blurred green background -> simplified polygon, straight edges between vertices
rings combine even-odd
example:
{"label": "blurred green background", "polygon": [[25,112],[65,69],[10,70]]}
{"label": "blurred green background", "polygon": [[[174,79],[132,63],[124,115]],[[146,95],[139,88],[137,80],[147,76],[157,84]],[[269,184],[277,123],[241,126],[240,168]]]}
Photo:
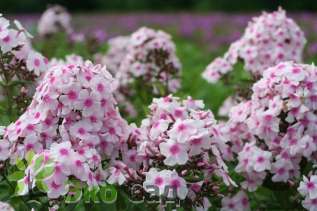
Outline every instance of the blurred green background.
{"label": "blurred green background", "polygon": [[72,11],[137,11],[189,11],[210,11],[214,10],[231,11],[248,11],[269,10],[273,10],[282,5],[284,9],[294,11],[317,11],[317,4],[316,0],[241,0],[87,0],[13,0],[1,0],[0,3],[1,13],[18,13],[41,12],[46,8],[48,4],[60,4],[65,6]]}

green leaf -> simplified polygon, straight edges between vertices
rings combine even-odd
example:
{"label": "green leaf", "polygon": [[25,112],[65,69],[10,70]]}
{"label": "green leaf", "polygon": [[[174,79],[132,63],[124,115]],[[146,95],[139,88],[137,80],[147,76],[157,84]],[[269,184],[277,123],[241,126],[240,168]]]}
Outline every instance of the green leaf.
{"label": "green leaf", "polygon": [[25,175],[24,171],[16,171],[12,173],[13,174],[8,175],[8,180],[12,182],[14,182],[22,179]]}
{"label": "green leaf", "polygon": [[40,201],[32,199],[32,200],[27,201],[27,205],[28,203],[30,207],[31,207],[35,210],[40,210],[40,209],[42,205],[42,203]]}
{"label": "green leaf", "polygon": [[83,185],[84,184],[80,181],[76,179],[71,179],[70,182],[71,186],[73,186],[78,189],[82,189]]}
{"label": "green leaf", "polygon": [[17,168],[22,171],[24,171],[26,168],[26,166],[23,160],[19,159],[17,159],[16,164]]}
{"label": "green leaf", "polygon": [[99,195],[101,199],[104,203],[110,204],[115,202],[117,198],[118,193],[117,192],[116,188],[112,185],[105,185],[107,186],[102,186],[100,190]]}
{"label": "green leaf", "polygon": [[25,157],[28,164],[29,165],[30,165],[35,154],[33,151],[34,150],[29,150],[26,154],[26,156]]}
{"label": "green leaf", "polygon": [[4,180],[0,182],[0,201],[4,201],[8,200],[8,199],[12,193],[12,189],[10,185],[9,184],[6,180]]}
{"label": "green leaf", "polygon": [[28,192],[28,188],[24,181],[24,179],[22,179],[18,181],[17,184],[15,192],[15,195],[24,195]]}
{"label": "green leaf", "polygon": [[68,203],[75,203],[79,202],[82,197],[83,193],[82,195],[82,191],[81,189],[73,188],[69,191],[69,192],[66,198],[65,202]]}
{"label": "green leaf", "polygon": [[94,188],[89,189],[91,188],[85,188],[84,191],[84,198],[83,198],[85,203],[91,203],[91,202],[95,203],[99,203],[100,201],[98,196],[99,188],[100,187],[92,187]]}
{"label": "green leaf", "polygon": [[41,155],[35,159],[34,163],[34,167],[33,168],[34,172],[38,171],[42,165],[44,160],[44,155]]}
{"label": "green leaf", "polygon": [[49,165],[44,167],[43,167],[36,176],[36,179],[41,180],[42,180],[50,176],[54,173],[55,167],[54,169],[54,165]]}
{"label": "green leaf", "polygon": [[36,183],[36,187],[42,192],[46,192],[45,193],[49,190],[48,189],[47,185],[41,180],[36,180],[35,185]]}

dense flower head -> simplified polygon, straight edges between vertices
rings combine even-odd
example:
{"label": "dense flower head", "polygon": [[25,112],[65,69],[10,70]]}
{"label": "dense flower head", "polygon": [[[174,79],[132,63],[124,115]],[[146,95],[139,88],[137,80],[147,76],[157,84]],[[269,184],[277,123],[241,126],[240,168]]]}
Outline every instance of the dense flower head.
{"label": "dense flower head", "polygon": [[245,69],[251,73],[254,77],[258,77],[262,75],[264,70],[281,62],[286,61],[290,61],[301,62],[304,46],[306,42],[303,31],[299,27],[294,21],[286,16],[286,12],[280,8],[279,10],[271,13],[264,13],[260,16],[254,18],[248,25],[242,37],[233,43],[223,57],[216,58],[207,68],[203,74],[204,78],[211,83],[217,82],[221,77],[232,70],[234,65],[240,58],[244,63]]}
{"label": "dense flower head", "polygon": [[[34,87],[41,76],[46,71],[48,60],[43,56],[32,48],[31,41],[32,35],[27,32],[19,22],[15,19],[14,24],[10,24],[10,21],[0,15],[0,64],[1,68],[0,75],[1,86],[0,89],[0,97],[1,101],[10,99],[11,103],[7,106],[6,111],[13,111],[18,114],[24,112],[34,92]],[[10,118],[15,118],[13,112],[11,112]]]}
{"label": "dense flower head", "polygon": [[93,148],[86,148],[84,147],[79,150],[75,150],[71,142],[67,141],[59,143],[52,143],[49,149],[47,149],[35,155],[32,159],[29,166],[25,170],[25,177],[18,181],[20,188],[19,194],[23,195],[28,193],[30,187],[32,188],[41,181],[43,189],[44,189],[50,199],[54,199],[67,194],[72,186],[74,186],[72,178],[74,178],[90,187],[93,187],[102,184],[106,179],[107,175],[106,171],[102,169],[100,162],[101,157],[98,151]]}
{"label": "dense flower head", "polygon": [[71,17],[70,15],[65,8],[59,5],[55,5],[53,6],[48,8],[42,15],[39,21],[38,26],[38,32],[40,36],[48,36],[54,34],[58,32],[63,32],[70,33],[72,32]]}
{"label": "dense flower head", "polygon": [[302,203],[303,207],[308,210],[313,211],[317,209],[317,176],[315,175],[311,175],[311,176],[307,178],[305,175],[300,183],[298,189],[299,193],[304,197],[305,197],[304,201]]}
{"label": "dense flower head", "polygon": [[222,200],[222,208],[219,210],[224,211],[246,211],[250,210],[248,197],[245,192],[241,191],[239,191],[239,192],[231,197],[224,197]]}
{"label": "dense flower head", "polygon": [[246,140],[250,142],[256,140],[252,132],[252,131],[249,130],[248,126],[245,121],[249,116],[251,111],[252,103],[251,101],[243,101],[245,102],[240,102],[239,104],[232,106],[229,112],[228,117],[228,121],[219,124],[219,129],[221,133],[226,139],[230,141],[231,146],[229,152],[232,153],[232,152],[237,153],[241,151],[246,141]]}
{"label": "dense flower head", "polygon": [[[109,49],[105,55],[99,54],[95,54],[95,62],[101,64],[106,65],[111,74],[115,77],[119,76],[118,71],[120,71],[120,66],[126,56],[128,52],[128,48],[130,41],[130,36],[120,36],[112,38],[108,41]],[[119,86],[117,91],[115,93],[115,97],[123,111],[130,117],[137,117],[137,111],[135,107],[128,98],[134,95],[136,90],[129,89],[129,87]],[[118,82],[121,83],[119,78]]]}
{"label": "dense flower head", "polygon": [[[174,191],[176,192],[176,196],[181,199],[185,199],[187,195],[188,191],[186,182],[183,178],[178,175],[176,171],[166,170],[158,171],[154,168],[151,168],[146,174],[146,178],[143,184],[145,191],[149,191],[153,189],[153,185],[157,187],[159,191],[159,195],[163,195],[166,194],[166,197],[173,197]],[[170,186],[170,189],[165,188]]]}
{"label": "dense flower head", "polygon": [[2,63],[2,67],[4,72],[14,72],[17,78],[22,79],[29,80],[40,75],[40,74],[46,70],[47,66],[47,59],[37,52],[32,49],[31,42],[32,35],[27,32],[23,27],[19,21],[15,20],[14,23],[14,27],[10,25],[10,21],[0,15],[0,43]]}
{"label": "dense flower head", "polygon": [[[308,147],[313,140],[309,140],[310,138],[315,139],[316,133],[315,126],[316,116],[315,111],[317,107],[317,99],[316,95],[317,85],[317,68],[313,65],[298,64],[291,62],[286,62],[267,69],[264,73],[263,78],[254,84],[253,88],[251,116],[247,122],[250,128],[260,138],[265,140],[268,145],[272,148],[278,147],[278,145],[289,152],[293,156],[297,154],[301,154],[308,158],[310,157],[312,152],[306,151],[309,149],[313,150],[312,146]],[[305,141],[305,144],[299,140]]]}
{"label": "dense flower head", "polygon": [[[135,79],[140,79],[151,86],[160,83],[170,92],[175,92],[180,86],[180,81],[181,65],[177,56],[175,46],[171,39],[170,35],[162,31],[156,31],[149,28],[143,27],[134,32],[130,37],[129,44],[127,47],[127,52],[124,58],[123,58],[116,76],[123,86],[132,83]],[[159,90],[153,90],[157,92]]]}
{"label": "dense flower head", "polygon": [[250,191],[252,191],[256,190],[257,186],[261,184],[266,175],[266,170],[271,170],[271,163],[272,153],[268,151],[263,150],[255,145],[255,142],[253,142],[245,145],[242,150],[238,155],[238,160],[239,162],[235,169],[237,171],[236,172],[240,173],[245,174],[246,180],[241,184],[243,188],[247,189]]}
{"label": "dense flower head", "polygon": [[97,54],[95,57],[96,62],[107,66],[110,71],[117,80],[118,82],[118,88],[115,94],[115,96],[123,112],[129,117],[136,117],[140,111],[135,105],[135,95],[144,96],[143,100],[149,101],[152,96],[164,96],[170,93],[176,92],[180,87],[181,64],[176,54],[176,47],[172,40],[170,35],[162,31],[156,31],[150,28],[142,27],[129,36],[120,36],[112,38],[108,41],[109,49],[105,55]]}
{"label": "dense flower head", "polygon": [[116,149],[120,148],[122,142],[126,141],[127,131],[126,123],[121,117],[116,107],[115,101],[112,95],[114,88],[114,80],[104,67],[99,65],[94,65],[88,61],[83,65],[58,65],[51,67],[37,88],[32,101],[26,112],[14,123],[8,126],[5,131],[4,140],[10,143],[11,153],[11,160],[16,157],[23,158],[28,151],[32,150],[36,153],[39,153],[46,149],[50,149],[50,146],[54,143],[62,143],[68,141],[72,144],[72,148],[83,153],[92,148],[96,149],[98,153],[101,157],[111,157],[118,152]]}
{"label": "dense flower head", "polygon": [[[235,184],[228,175],[228,169],[222,158],[226,156],[227,146],[224,139],[218,134],[218,129],[215,125],[216,122],[211,111],[204,109],[204,103],[200,100],[195,100],[190,97],[182,101],[178,98],[170,95],[162,98],[154,98],[152,103],[149,107],[150,113],[147,118],[143,120],[140,127],[135,129],[130,137],[138,156],[141,158],[138,162],[139,167],[142,163],[146,178],[142,186],[153,185],[160,187],[160,194],[164,194],[164,186],[171,186],[171,177],[177,184],[177,190],[178,198],[185,199],[188,191],[187,188],[191,187],[192,183],[185,179],[192,173],[197,180],[194,186],[202,186],[213,182],[204,178],[211,178],[211,175],[218,176],[228,185]],[[196,175],[198,168],[204,175]],[[192,200],[196,194],[191,194]],[[175,169],[172,171],[165,169]],[[215,187],[218,184],[214,183]]]}
{"label": "dense flower head", "polygon": [[[263,78],[254,84],[251,100],[243,102],[232,108],[229,117],[229,121],[225,124],[221,125],[221,132],[229,141],[232,147],[231,151],[238,153],[239,164],[236,169],[240,173],[244,174],[247,179],[244,184],[244,187],[250,190],[255,190],[257,186],[261,184],[268,172],[272,174],[272,181],[277,182],[286,182],[300,176],[300,164],[302,160],[313,161],[317,150],[316,144],[317,132],[316,128],[317,76],[317,68],[313,65],[297,64],[293,62],[285,62],[279,64],[264,71]],[[258,167],[254,162],[259,164]]]}

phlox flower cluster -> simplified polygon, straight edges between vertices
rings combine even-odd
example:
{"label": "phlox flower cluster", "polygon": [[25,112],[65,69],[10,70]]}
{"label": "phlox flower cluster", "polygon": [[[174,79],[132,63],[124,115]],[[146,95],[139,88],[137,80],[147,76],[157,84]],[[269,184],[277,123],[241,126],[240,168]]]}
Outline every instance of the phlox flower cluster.
{"label": "phlox flower cluster", "polygon": [[[155,87],[158,83],[165,88],[166,93],[175,92],[180,86],[181,65],[176,54],[175,46],[171,39],[170,35],[162,31],[156,31],[150,28],[142,27],[131,35],[127,48],[127,52],[120,64],[119,70],[117,71],[116,76],[119,80],[122,86],[127,86],[136,80],[140,80],[149,86],[154,88],[153,93],[159,93],[158,87]],[[119,57],[121,57],[122,50],[119,51]]]}
{"label": "phlox flower cluster", "polygon": [[11,74],[20,79],[26,75],[35,77],[40,75],[46,69],[47,61],[41,54],[33,50],[31,44],[30,39],[33,36],[27,32],[23,27],[19,21],[15,20],[14,23],[15,27],[10,26],[10,21],[0,15],[0,40],[1,56],[2,60],[1,65],[1,72],[15,72]]}
{"label": "phlox flower cluster", "polygon": [[260,16],[253,19],[248,25],[242,37],[238,40],[231,44],[228,50],[223,57],[218,57],[211,63],[208,66],[202,75],[204,79],[211,83],[215,83],[224,75],[228,73],[233,69],[233,65],[237,63],[241,59],[244,63],[244,68],[248,71],[256,78],[260,77],[263,73],[264,70],[281,62],[286,61],[290,61],[301,62],[304,47],[306,40],[303,32],[294,21],[286,16],[286,12],[280,8],[279,10],[271,13],[264,13]]}
{"label": "phlox flower cluster", "polygon": [[[118,78],[118,71],[120,71],[120,66],[122,63],[128,52],[128,47],[130,43],[130,36],[120,36],[112,38],[108,41],[109,49],[105,55],[99,54],[95,54],[95,62],[101,64],[106,65],[108,69],[113,76]],[[117,91],[115,93],[115,97],[119,104],[122,108],[124,112],[130,117],[137,117],[137,111],[134,105],[129,99],[134,93],[135,90],[131,90],[129,87],[119,86]],[[118,82],[121,83],[119,78]]]}
{"label": "phlox flower cluster", "polygon": [[49,36],[59,32],[63,32],[70,33],[73,31],[71,23],[71,16],[64,7],[63,7],[59,5],[54,5],[50,7],[42,14],[42,15],[39,21],[38,26],[38,31],[39,35],[45,37],[45,36]]}
{"label": "phlox flower cluster", "polygon": [[249,117],[251,111],[252,103],[251,101],[244,101],[237,104],[238,105],[233,105],[229,110],[228,119],[229,120],[225,122],[221,122],[219,125],[219,129],[222,135],[225,139],[230,141],[230,148],[229,152],[230,154],[235,153],[237,153],[241,151],[246,141],[253,142],[251,141],[256,141],[256,140],[252,132],[252,131],[249,130],[248,126],[245,121],[246,121],[247,117]]}
{"label": "phlox flower cluster", "polygon": [[13,25],[8,20],[0,15],[0,77],[1,83],[0,92],[1,100],[5,100],[10,101],[8,108],[5,109],[10,115],[14,116],[12,110],[17,111],[14,113],[19,113],[23,112],[34,92],[34,87],[37,82],[36,82],[47,68],[48,60],[39,53],[34,50],[31,45],[31,41],[32,35],[27,32],[19,22],[15,20]]}
{"label": "phlox flower cluster", "polygon": [[[165,194],[166,196],[171,198],[174,197],[175,191],[177,196],[181,199],[185,199],[188,193],[188,190],[186,181],[181,177],[178,174],[174,169],[174,171],[168,170],[163,170],[159,171],[155,168],[151,168],[147,173],[146,171],[146,176],[145,180],[143,184],[145,191],[150,191],[155,185],[158,189],[158,193],[161,195]],[[166,187],[170,187],[170,189],[166,189]]]}
{"label": "phlox flower cluster", "polygon": [[304,159],[313,162],[313,157],[317,150],[316,143],[317,132],[316,128],[317,76],[316,67],[312,65],[297,64],[293,62],[285,62],[267,69],[264,73],[262,79],[255,83],[252,89],[253,93],[250,101],[244,102],[232,108],[230,117],[228,123],[221,126],[221,133],[227,133],[227,137],[230,141],[233,152],[238,153],[238,164],[236,171],[243,174],[247,180],[241,185],[250,191],[254,191],[264,180],[269,171],[272,175],[272,182],[287,182],[296,178],[300,175],[301,163]]}
{"label": "phlox flower cluster", "polygon": [[[134,129],[130,139],[132,144],[129,146],[136,154],[140,161],[132,163],[139,167],[142,163],[143,171],[146,176],[143,185],[146,192],[151,192],[154,186],[160,189],[159,194],[167,197],[169,196],[165,191],[168,186],[177,191],[177,198],[190,200],[195,204],[198,199],[203,199],[200,190],[205,187],[204,194],[213,194],[213,188],[219,187],[219,183],[210,180],[212,176],[216,176],[227,185],[235,185],[228,174],[228,169],[223,160],[227,155],[228,147],[220,135],[212,112],[208,110],[204,110],[204,105],[202,101],[193,99],[189,97],[185,101],[170,95],[162,98],[154,98],[152,103],[149,107],[150,113],[147,118],[143,120],[140,127]],[[187,180],[192,176],[194,180]]]}
{"label": "phlox flower cluster", "polygon": [[[101,180],[100,175],[103,171],[101,161],[109,161],[110,166],[119,155],[121,149],[127,140],[129,132],[126,122],[121,117],[116,107],[116,103],[112,95],[114,88],[114,80],[108,71],[102,65],[94,65],[88,61],[81,65],[73,64],[52,66],[46,73],[45,76],[37,88],[32,101],[26,112],[15,122],[9,125],[5,130],[3,139],[0,143],[0,149],[5,150],[10,150],[8,156],[2,156],[1,160],[10,159],[14,163],[17,159],[21,159],[25,158],[28,152],[32,151],[37,154],[40,153],[48,154],[55,164],[55,168],[61,165],[62,174],[58,173],[59,169],[55,169],[56,175],[54,174],[47,183],[49,196],[56,197],[67,192],[59,189],[63,182],[67,181],[67,177],[71,175],[80,180],[92,184],[98,184]],[[53,190],[55,186],[59,190]],[[93,167],[94,171],[90,171]]]}
{"label": "phlox flower cluster", "polygon": [[308,178],[304,176],[302,181],[301,181],[299,185],[298,190],[301,195],[305,197],[304,201],[302,203],[303,207],[308,210],[312,211],[317,210],[317,177],[316,175],[312,175]]}
{"label": "phlox flower cluster", "polygon": [[110,71],[117,80],[119,84],[118,89],[115,94],[115,96],[123,111],[130,117],[136,117],[138,111],[133,102],[133,96],[142,91],[151,96],[164,96],[170,93],[176,92],[180,87],[180,83],[181,65],[176,54],[176,48],[169,35],[162,31],[156,31],[150,28],[142,27],[129,36],[121,36],[113,38],[108,41],[109,47],[107,54],[103,55],[97,54],[95,57],[96,62],[107,66]]}
{"label": "phlox flower cluster", "polygon": [[245,192],[241,191],[238,192],[238,193],[231,197],[224,197],[222,200],[222,208],[219,210],[224,211],[246,211],[250,210],[248,197]]}
{"label": "phlox flower cluster", "polygon": [[35,155],[31,161],[31,164],[26,168],[25,173],[26,176],[18,182],[19,186],[21,189],[19,193],[21,195],[27,194],[30,188],[34,188],[37,183],[41,182],[44,190],[47,192],[47,196],[51,199],[55,199],[68,193],[74,184],[73,178],[88,185],[88,187],[93,187],[102,183],[107,177],[106,171],[102,170],[100,163],[101,158],[99,152],[95,149],[91,148],[81,149],[77,151],[73,149],[72,143],[67,141],[68,142],[57,143],[53,143],[49,149]]}

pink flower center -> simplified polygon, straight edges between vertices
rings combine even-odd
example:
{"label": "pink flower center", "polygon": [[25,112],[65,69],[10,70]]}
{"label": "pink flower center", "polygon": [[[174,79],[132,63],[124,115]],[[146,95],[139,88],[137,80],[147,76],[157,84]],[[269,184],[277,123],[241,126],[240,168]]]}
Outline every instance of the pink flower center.
{"label": "pink flower center", "polygon": [[181,117],[183,114],[184,113],[180,110],[176,109],[175,112],[175,116],[177,117]]}
{"label": "pink flower center", "polygon": [[85,154],[85,150],[82,148],[78,150],[78,152],[80,155],[84,155]]}
{"label": "pink flower center", "polygon": [[77,98],[78,97],[76,92],[72,90],[67,93],[69,94],[67,94],[69,99],[72,100],[76,100]]}
{"label": "pink flower center", "polygon": [[273,118],[272,115],[266,115],[264,118],[264,119],[266,122],[270,122],[272,119]]}
{"label": "pink flower center", "polygon": [[310,190],[315,188],[315,186],[313,182],[308,182],[307,184],[307,188],[310,189]]}
{"label": "pink flower center", "polygon": [[285,169],[282,167],[281,169],[280,167],[277,171],[277,172],[279,175],[283,175],[285,173]]}
{"label": "pink flower center", "polygon": [[40,116],[40,113],[38,111],[35,115],[35,117],[37,120]]}
{"label": "pink flower center", "polygon": [[10,42],[11,39],[10,36],[5,36],[7,37],[3,38],[3,41],[6,43]]}
{"label": "pink flower center", "polygon": [[92,157],[93,161],[98,162],[99,161],[99,157],[97,155],[93,155]]}
{"label": "pink flower center", "polygon": [[202,139],[201,138],[198,138],[191,140],[191,143],[194,145],[201,145],[202,143]]}
{"label": "pink flower center", "polygon": [[174,155],[178,154],[180,151],[180,147],[176,144],[175,144],[171,146],[170,149],[171,154]]}
{"label": "pink flower center", "polygon": [[296,145],[297,143],[297,139],[291,139],[290,141],[290,145]]}
{"label": "pink flower center", "polygon": [[46,121],[44,121],[47,126],[50,126],[52,124],[52,120],[48,118],[46,119],[44,120]]}
{"label": "pink flower center", "polygon": [[109,134],[114,135],[115,135],[116,131],[115,128],[111,127],[110,129],[109,127]]}
{"label": "pink flower center", "polygon": [[178,127],[178,131],[184,131],[186,129],[186,125],[182,124],[181,123]]}
{"label": "pink flower center", "polygon": [[313,199],[312,198],[311,203],[316,206],[317,204],[317,198]]}
{"label": "pink flower center", "polygon": [[284,58],[284,54],[280,53],[279,55],[278,53],[278,59],[283,59]]}
{"label": "pink flower center", "polygon": [[248,199],[247,198],[243,198],[242,201],[241,201],[243,206],[246,207],[248,204]]}
{"label": "pink flower center", "polygon": [[181,185],[179,180],[175,179],[173,179],[170,184],[172,188],[178,189]]}
{"label": "pink flower center", "polygon": [[28,151],[34,148],[34,145],[32,144],[27,144],[26,147],[26,151]]}
{"label": "pink flower center", "polygon": [[160,115],[160,119],[166,120],[167,119],[167,115],[163,113]]}
{"label": "pink flower center", "polygon": [[90,107],[93,105],[93,100],[89,98],[90,99],[86,99],[84,102],[84,106],[89,108]]}
{"label": "pink flower center", "polygon": [[154,184],[157,186],[161,186],[163,183],[163,178],[159,177],[155,178]]}
{"label": "pink flower center", "polygon": [[106,141],[102,141],[100,144],[101,148],[104,150],[107,148],[108,144]]}
{"label": "pink flower center", "polygon": [[78,129],[78,133],[81,135],[84,135],[86,133],[85,129],[81,127],[81,128]]}
{"label": "pink flower center", "polygon": [[259,163],[263,163],[265,161],[264,157],[261,156],[257,158],[257,162]]}
{"label": "pink flower center", "polygon": [[106,99],[102,99],[101,102],[101,106],[104,107],[107,105],[107,100]]}
{"label": "pink flower center", "polygon": [[100,83],[97,85],[97,89],[99,92],[103,92],[104,90],[104,85]]}
{"label": "pink flower center", "polygon": [[129,159],[131,162],[135,162],[136,160],[136,156],[135,155],[131,155]]}
{"label": "pink flower center", "polygon": [[55,190],[59,189],[60,185],[56,184],[54,180],[51,184],[52,189],[56,189]]}
{"label": "pink flower center", "polygon": [[60,150],[60,154],[63,156],[67,156],[69,153],[67,149],[63,148],[61,149]]}
{"label": "pink flower center", "polygon": [[229,203],[228,206],[228,207],[232,209],[236,206],[232,203]]}
{"label": "pink flower center", "polygon": [[312,95],[311,97],[310,95],[310,100],[313,102],[317,102],[317,95]]}
{"label": "pink flower center", "polygon": [[96,123],[97,121],[97,117],[95,116],[90,116],[90,120],[92,123]]}
{"label": "pink flower center", "polygon": [[34,130],[34,125],[28,124],[27,128],[26,126],[27,130],[32,131]]}
{"label": "pink flower center", "polygon": [[76,159],[75,164],[77,167],[81,167],[82,166],[82,162],[79,160],[77,160]]}
{"label": "pink flower center", "polygon": [[40,60],[38,59],[34,59],[34,65],[37,67],[41,66],[40,65]]}
{"label": "pink flower center", "polygon": [[[59,174],[63,171],[62,170],[60,166],[56,166],[55,169],[54,174]],[[49,159],[48,157],[47,160]]]}

